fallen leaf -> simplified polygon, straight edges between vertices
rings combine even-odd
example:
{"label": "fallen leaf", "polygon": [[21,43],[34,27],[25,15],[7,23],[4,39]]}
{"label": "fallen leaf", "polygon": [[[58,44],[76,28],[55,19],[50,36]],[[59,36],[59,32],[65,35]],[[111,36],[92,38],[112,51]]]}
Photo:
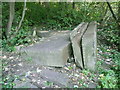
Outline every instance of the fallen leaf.
{"label": "fallen leaf", "polygon": [[27,79],[23,78],[22,81],[25,81]]}
{"label": "fallen leaf", "polygon": [[17,64],[20,66],[22,66],[22,63]]}
{"label": "fallen leaf", "polygon": [[32,82],[36,82],[36,80],[34,79],[32,79]]}
{"label": "fallen leaf", "polygon": [[4,56],[1,58],[5,59],[8,57]]}
{"label": "fallen leaf", "polygon": [[31,73],[31,71],[28,71],[25,76],[26,77],[30,75]]}
{"label": "fallen leaf", "polygon": [[74,85],[74,88],[78,88],[78,85]]}
{"label": "fallen leaf", "polygon": [[9,57],[9,59],[13,59],[15,57]]}
{"label": "fallen leaf", "polygon": [[42,69],[41,71],[38,67],[36,71],[38,72],[36,73],[38,73],[42,71]]}
{"label": "fallen leaf", "polygon": [[5,71],[8,71],[10,69],[6,68],[5,67]]}

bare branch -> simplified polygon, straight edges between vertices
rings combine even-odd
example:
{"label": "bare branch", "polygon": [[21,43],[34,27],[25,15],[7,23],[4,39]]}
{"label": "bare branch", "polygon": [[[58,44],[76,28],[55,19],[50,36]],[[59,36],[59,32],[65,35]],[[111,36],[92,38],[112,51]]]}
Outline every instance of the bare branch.
{"label": "bare branch", "polygon": [[117,23],[118,20],[112,9],[112,8],[109,2],[107,0],[107,4],[111,12],[113,17],[116,21]]}

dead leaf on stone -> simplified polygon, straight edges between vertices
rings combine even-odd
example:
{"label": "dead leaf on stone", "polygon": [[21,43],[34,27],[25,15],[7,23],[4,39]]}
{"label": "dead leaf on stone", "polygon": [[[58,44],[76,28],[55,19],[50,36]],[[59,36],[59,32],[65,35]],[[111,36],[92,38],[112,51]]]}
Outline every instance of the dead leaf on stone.
{"label": "dead leaf on stone", "polygon": [[8,71],[9,69],[10,68],[5,68],[5,71]]}
{"label": "dead leaf on stone", "polygon": [[17,70],[18,73],[20,70]]}
{"label": "dead leaf on stone", "polygon": [[36,73],[38,73],[42,71],[42,69],[41,71],[38,67],[36,71],[38,72]]}
{"label": "dead leaf on stone", "polygon": [[36,80],[34,79],[32,79],[32,82],[36,82]]}
{"label": "dead leaf on stone", "polygon": [[1,57],[4,59],[5,59],[8,57],[6,56]]}
{"label": "dead leaf on stone", "polygon": [[21,63],[17,64],[20,66],[23,66],[23,64]]}
{"label": "dead leaf on stone", "polygon": [[31,71],[28,71],[25,76],[26,77],[30,75],[31,73]]}
{"label": "dead leaf on stone", "polygon": [[69,68],[65,67],[64,68],[64,69],[69,71]]}
{"label": "dead leaf on stone", "polygon": [[74,88],[78,88],[78,85],[74,85]]}
{"label": "dead leaf on stone", "polygon": [[10,57],[9,58],[9,59],[13,59],[15,57],[12,56]]}

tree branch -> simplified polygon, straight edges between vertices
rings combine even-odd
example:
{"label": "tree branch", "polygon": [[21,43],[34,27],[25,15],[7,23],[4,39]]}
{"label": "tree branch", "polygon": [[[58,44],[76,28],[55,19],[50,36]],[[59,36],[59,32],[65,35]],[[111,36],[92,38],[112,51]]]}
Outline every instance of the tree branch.
{"label": "tree branch", "polygon": [[113,17],[116,21],[117,23],[118,21],[118,20],[112,9],[112,8],[109,2],[106,0],[107,2],[107,6],[108,4],[109,9],[111,12]]}

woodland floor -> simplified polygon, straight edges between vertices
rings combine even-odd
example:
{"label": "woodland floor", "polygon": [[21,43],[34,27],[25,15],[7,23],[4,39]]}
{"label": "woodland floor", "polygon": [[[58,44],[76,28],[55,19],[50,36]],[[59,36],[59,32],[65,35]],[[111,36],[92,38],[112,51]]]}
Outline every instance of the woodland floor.
{"label": "woodland floor", "polygon": [[[94,73],[88,72],[84,70],[82,70],[78,67],[76,66],[74,62],[67,63],[64,67],[60,68],[44,66],[40,66],[38,65],[32,64],[31,60],[23,60],[20,58],[20,54],[17,52],[2,52],[2,56],[3,72],[3,81],[4,81],[6,85],[10,83],[8,82],[12,82],[14,88],[59,88],[64,87],[66,88],[66,86],[63,85],[69,81],[71,81],[68,83],[70,83],[67,87],[70,88],[95,88],[98,84],[98,76],[99,76],[98,72]],[[54,78],[54,74],[57,72],[63,75],[67,76],[68,80],[66,79],[64,83],[62,84],[58,84],[59,80],[54,80],[54,82],[44,78],[43,78],[40,73],[44,70],[45,71],[50,70],[54,72],[52,78]],[[100,49],[99,48],[99,44],[97,50],[98,48],[97,60],[101,60],[104,58],[99,55],[102,53]],[[102,66],[106,69],[109,69],[110,63],[111,65],[111,61],[110,60],[105,62],[108,62],[104,65]],[[65,79],[61,77],[61,81],[63,79]]]}

